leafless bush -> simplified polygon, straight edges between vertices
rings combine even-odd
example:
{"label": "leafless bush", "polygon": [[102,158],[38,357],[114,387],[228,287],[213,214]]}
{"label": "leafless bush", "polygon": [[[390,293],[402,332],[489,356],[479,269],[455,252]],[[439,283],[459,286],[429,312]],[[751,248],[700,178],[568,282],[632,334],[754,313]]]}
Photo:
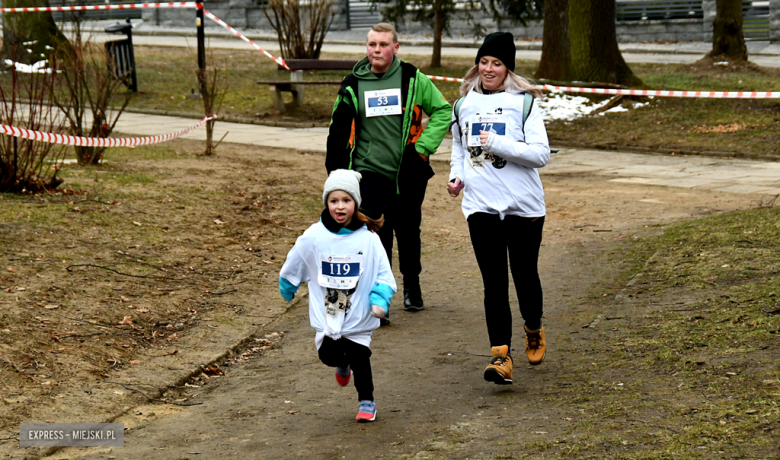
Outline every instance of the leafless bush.
{"label": "leafless bush", "polygon": [[[67,122],[55,105],[55,95],[61,74],[57,73],[57,59],[50,58],[49,67],[52,72],[38,72],[24,73],[11,66],[9,73],[2,75],[2,84],[0,84],[0,124],[37,131],[64,134]],[[0,137],[0,192],[33,192],[56,188],[63,181],[56,175],[67,150],[66,146],[4,135]],[[28,54],[26,49],[21,50],[13,46],[9,55],[14,62],[21,62],[16,57],[23,53]]]}
{"label": "leafless bush", "polygon": [[[331,12],[332,0],[270,0],[264,13],[277,34],[282,56],[285,59],[297,58],[302,59],[318,59],[325,36],[333,21],[335,14]],[[269,8],[273,17],[268,13]]]}
{"label": "leafless bush", "polygon": [[[66,115],[72,135],[97,138],[107,138],[112,132],[120,116],[128,104],[132,95],[130,91],[119,92],[124,88],[124,81],[115,77],[108,65],[108,53],[103,45],[83,40],[80,21],[74,21],[71,40],[71,46],[61,48],[61,61],[65,63],[63,74],[64,88],[63,95],[57,99],[57,104]],[[105,147],[75,146],[76,154],[79,164],[99,164],[102,159]],[[116,95],[120,100],[120,107],[114,111],[110,104]]]}
{"label": "leafless bush", "polygon": [[[223,100],[227,90],[226,81],[225,68],[219,65],[212,65],[204,69],[198,71],[198,78],[201,83],[201,95],[203,100],[205,116],[208,117],[219,112]],[[218,144],[214,145],[213,138],[214,126],[217,120],[213,119],[206,122],[206,149],[204,154],[208,156],[214,154]],[[214,55],[209,55],[209,62],[214,62]]]}

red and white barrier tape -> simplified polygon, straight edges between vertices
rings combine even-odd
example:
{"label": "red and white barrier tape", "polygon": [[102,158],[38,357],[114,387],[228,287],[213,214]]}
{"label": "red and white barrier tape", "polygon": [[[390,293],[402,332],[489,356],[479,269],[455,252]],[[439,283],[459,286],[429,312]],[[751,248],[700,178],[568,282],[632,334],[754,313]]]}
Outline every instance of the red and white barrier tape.
{"label": "red and white barrier tape", "polygon": [[461,78],[447,77],[438,76],[426,75],[429,79],[449,82],[453,82],[462,83],[464,80]]}
{"label": "red and white barrier tape", "polygon": [[755,99],[780,98],[780,92],[752,92],[748,91],[730,92],[704,91],[685,91],[651,90],[619,89],[597,88],[567,87],[548,85],[538,85],[539,89],[551,91],[602,94],[644,96],[669,97],[694,98],[714,98]]}
{"label": "red and white barrier tape", "polygon": [[[555,92],[566,92],[600,94],[642,96],[669,97],[692,98],[722,98],[745,99],[763,99],[780,98],[780,92],[752,92],[748,91],[730,92],[706,91],[687,91],[653,90],[617,89],[555,86],[551,85],[536,85],[541,90]],[[463,79],[458,78],[435,76],[428,75],[427,77],[432,80],[463,83]]]}
{"label": "red and white barrier tape", "polygon": [[205,117],[193,126],[176,132],[163,135],[133,138],[92,138],[48,133],[18,128],[6,125],[0,125],[0,133],[16,137],[51,143],[66,145],[97,147],[132,147],[142,145],[155,144],[171,140],[188,133],[193,130],[201,126],[208,121],[217,118],[216,114],[209,117]]}
{"label": "red and white barrier tape", "polygon": [[273,60],[286,69],[292,71],[281,57],[277,58],[272,55],[256,44],[226,23],[211,13],[207,10],[204,10],[204,15],[218,24],[223,27],[230,31],[243,40],[247,43],[254,47],[259,51],[263,53],[268,57]]}
{"label": "red and white barrier tape", "polygon": [[194,2],[170,2],[166,3],[152,3],[130,4],[118,4],[70,6],[56,7],[28,7],[6,8],[0,8],[0,13],[32,12],[73,11],[107,10],[122,9],[160,8],[202,8],[202,4]]}

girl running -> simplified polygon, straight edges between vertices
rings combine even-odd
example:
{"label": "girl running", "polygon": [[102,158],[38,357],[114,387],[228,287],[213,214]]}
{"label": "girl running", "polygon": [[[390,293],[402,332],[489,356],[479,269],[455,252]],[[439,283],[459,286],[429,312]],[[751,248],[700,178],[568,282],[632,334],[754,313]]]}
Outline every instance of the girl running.
{"label": "girl running", "polygon": [[396,290],[396,285],[386,253],[376,232],[381,228],[384,219],[372,220],[360,212],[360,173],[349,170],[334,170],[326,180],[323,195],[324,208],[320,221],[309,228],[297,240],[280,272],[279,286],[282,297],[290,302],[301,283],[308,282],[309,294],[309,313],[311,326],[316,330],[315,341],[320,360],[328,366],[335,367],[335,379],[340,386],[347,386],[353,373],[359,402],[357,422],[371,422],[376,419],[377,409],[374,401],[372,372],[370,361],[372,332],[380,326],[380,319],[388,315],[390,302]]}

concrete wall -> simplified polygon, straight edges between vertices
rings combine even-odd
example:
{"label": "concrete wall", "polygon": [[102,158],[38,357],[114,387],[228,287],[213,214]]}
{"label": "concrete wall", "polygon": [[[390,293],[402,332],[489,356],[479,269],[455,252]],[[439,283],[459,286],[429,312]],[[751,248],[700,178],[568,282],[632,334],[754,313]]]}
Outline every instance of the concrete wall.
{"label": "concrete wall", "polygon": [[[269,22],[264,13],[265,7],[257,5],[254,0],[213,0],[204,2],[205,8],[217,17],[233,27],[239,29],[258,29],[273,32]],[[195,28],[195,9],[143,9],[142,17],[145,23],[162,26],[175,27]],[[333,10],[335,17],[331,30],[346,30],[346,1],[334,2]],[[204,26],[210,29],[223,28],[206,17]]]}

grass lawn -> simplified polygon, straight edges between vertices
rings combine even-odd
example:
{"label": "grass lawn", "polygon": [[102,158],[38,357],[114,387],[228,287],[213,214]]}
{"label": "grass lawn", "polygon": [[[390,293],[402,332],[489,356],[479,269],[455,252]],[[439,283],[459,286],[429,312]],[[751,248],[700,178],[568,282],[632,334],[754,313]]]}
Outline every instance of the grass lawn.
{"label": "grass lawn", "polygon": [[[588,457],[587,452],[597,446],[613,445],[625,450],[612,458],[639,459],[704,458],[776,458],[778,445],[780,373],[777,366],[780,325],[780,259],[774,250],[779,243],[780,209],[773,207],[732,212],[673,225],[656,237],[638,241],[627,254],[621,252],[615,256],[633,259],[636,265],[603,294],[594,291],[593,298],[604,306],[608,323],[597,346],[608,353],[582,356],[571,365],[580,367],[591,391],[563,390],[582,393],[577,407],[587,414],[599,416],[582,422],[582,428],[590,434],[577,440],[568,439],[563,450],[553,442],[545,451],[577,452],[573,457]],[[610,420],[618,421],[649,406],[657,408],[652,419],[634,420],[638,438],[626,440],[610,435]],[[646,376],[642,381],[606,384],[598,377],[606,370]],[[657,451],[636,450],[637,445],[657,445]],[[594,425],[605,430],[601,433],[589,433]],[[620,317],[628,317],[631,321],[621,324]],[[602,294],[613,300],[601,301]]]}

